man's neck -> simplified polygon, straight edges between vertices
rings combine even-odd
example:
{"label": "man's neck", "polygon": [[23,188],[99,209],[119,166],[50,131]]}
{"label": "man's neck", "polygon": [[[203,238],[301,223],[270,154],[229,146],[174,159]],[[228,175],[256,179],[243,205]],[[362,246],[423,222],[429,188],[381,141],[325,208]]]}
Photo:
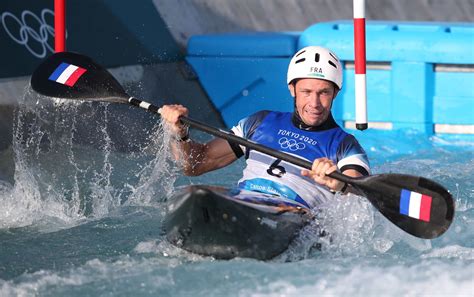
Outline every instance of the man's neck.
{"label": "man's neck", "polygon": [[322,131],[331,129],[337,127],[337,125],[333,118],[332,113],[330,113],[327,119],[321,124],[317,126],[310,126],[304,123],[303,121],[296,110],[293,113],[292,118],[292,122],[294,126],[302,130],[309,131]]}

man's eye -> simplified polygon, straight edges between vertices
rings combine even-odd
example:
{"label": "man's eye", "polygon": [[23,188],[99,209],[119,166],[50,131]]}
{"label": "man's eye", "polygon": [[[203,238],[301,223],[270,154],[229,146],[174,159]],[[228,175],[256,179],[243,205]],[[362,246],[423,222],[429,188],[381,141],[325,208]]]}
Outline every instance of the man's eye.
{"label": "man's eye", "polygon": [[326,96],[330,95],[330,91],[328,90],[323,90],[321,93],[321,95],[325,95]]}

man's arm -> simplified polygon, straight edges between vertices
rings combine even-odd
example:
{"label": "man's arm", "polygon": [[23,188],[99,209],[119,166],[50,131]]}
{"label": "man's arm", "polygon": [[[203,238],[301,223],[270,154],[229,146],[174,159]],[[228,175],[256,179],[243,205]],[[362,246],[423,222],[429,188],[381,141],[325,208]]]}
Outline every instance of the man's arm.
{"label": "man's arm", "polygon": [[[337,167],[333,162],[327,158],[314,159],[311,170],[302,170],[301,175],[312,178],[316,182],[329,188],[334,191],[340,191],[345,187],[345,183],[335,179],[331,178],[327,175],[339,169]],[[356,171],[351,169],[352,170],[345,170],[350,172],[344,172],[344,174],[357,174],[351,171]]]}
{"label": "man's arm", "polygon": [[[317,173],[316,176],[329,174],[334,171],[340,170],[342,174],[355,178],[370,175],[370,169],[369,162],[365,152],[353,135],[348,134],[338,146],[337,157],[338,163],[336,164],[325,158],[316,160],[313,166]],[[325,176],[317,178],[322,184],[326,185],[334,191],[341,192],[344,194],[349,193],[360,194],[357,190],[350,185]]]}
{"label": "man's arm", "polygon": [[[349,184],[345,184],[340,190],[342,193],[343,194],[353,193],[357,195],[360,195],[360,193],[354,188],[350,185]],[[365,176],[359,172],[353,169],[349,169],[347,170],[342,171],[343,174],[355,178]]]}
{"label": "man's arm", "polygon": [[[313,161],[312,170],[302,170],[302,175],[312,178],[316,182],[320,184],[328,187],[332,190],[336,192],[342,192],[343,194],[352,193],[359,194],[353,187],[349,185],[344,182],[334,179],[327,175],[338,170],[338,167],[330,160],[326,158],[320,158]],[[363,176],[361,173],[353,169],[348,169],[341,172],[345,175],[352,177],[358,177]]]}
{"label": "man's arm", "polygon": [[224,167],[228,165],[237,159],[236,155],[226,140],[217,138],[205,144],[195,142],[191,140],[185,141],[177,141],[172,144],[173,152],[176,159],[182,162],[184,174],[190,176],[195,176]]}
{"label": "man's arm", "polygon": [[224,167],[237,159],[236,155],[226,140],[217,138],[205,144],[198,143],[191,140],[181,141],[179,140],[188,137],[188,129],[180,122],[179,117],[188,115],[188,109],[181,105],[165,105],[160,108],[159,112],[162,118],[170,127],[172,132],[176,135],[176,139],[173,139],[172,148],[175,159],[182,162],[185,175],[196,176],[217,169]]}

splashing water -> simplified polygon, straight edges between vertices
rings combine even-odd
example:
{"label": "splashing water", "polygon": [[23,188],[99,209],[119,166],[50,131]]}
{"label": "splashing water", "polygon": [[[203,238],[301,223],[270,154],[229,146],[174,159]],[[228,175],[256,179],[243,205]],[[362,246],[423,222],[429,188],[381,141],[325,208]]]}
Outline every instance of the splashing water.
{"label": "splashing water", "polygon": [[40,97],[33,92],[27,92],[15,113],[13,144],[15,167],[14,186],[4,182],[0,185],[0,194],[4,206],[0,212],[0,228],[27,226],[42,220],[57,220],[73,224],[87,218],[101,218],[125,203],[129,205],[158,203],[173,188],[176,172],[171,163],[168,142],[169,136],[160,122],[150,116],[130,126],[116,120],[120,113],[128,112],[128,107],[101,103]]}

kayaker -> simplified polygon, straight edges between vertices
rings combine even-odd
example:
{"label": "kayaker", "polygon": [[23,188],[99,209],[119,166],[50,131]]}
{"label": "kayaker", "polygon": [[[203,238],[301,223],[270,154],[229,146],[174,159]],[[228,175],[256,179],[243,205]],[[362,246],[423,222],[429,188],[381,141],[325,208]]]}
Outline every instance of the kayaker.
{"label": "kayaker", "polygon": [[342,86],[342,65],[336,55],[325,47],[309,46],[298,51],[291,60],[288,68],[287,79],[288,88],[294,100],[294,112],[260,111],[241,120],[231,131],[235,134],[272,148],[292,154],[313,162],[312,170],[306,170],[256,151],[250,150],[222,139],[216,138],[204,144],[191,140],[187,128],[180,123],[179,116],[188,116],[188,109],[181,105],[164,105],[160,111],[162,118],[170,125],[176,136],[173,146],[176,158],[182,161],[185,174],[195,176],[224,167],[243,156],[246,158],[246,166],[238,186],[244,189],[280,195],[294,200],[306,207],[311,208],[333,197],[335,191],[344,194],[354,191],[350,186],[326,175],[339,169],[343,174],[353,177],[368,175],[370,171],[367,155],[354,136],[345,132],[336,124],[331,113],[332,104]]}

